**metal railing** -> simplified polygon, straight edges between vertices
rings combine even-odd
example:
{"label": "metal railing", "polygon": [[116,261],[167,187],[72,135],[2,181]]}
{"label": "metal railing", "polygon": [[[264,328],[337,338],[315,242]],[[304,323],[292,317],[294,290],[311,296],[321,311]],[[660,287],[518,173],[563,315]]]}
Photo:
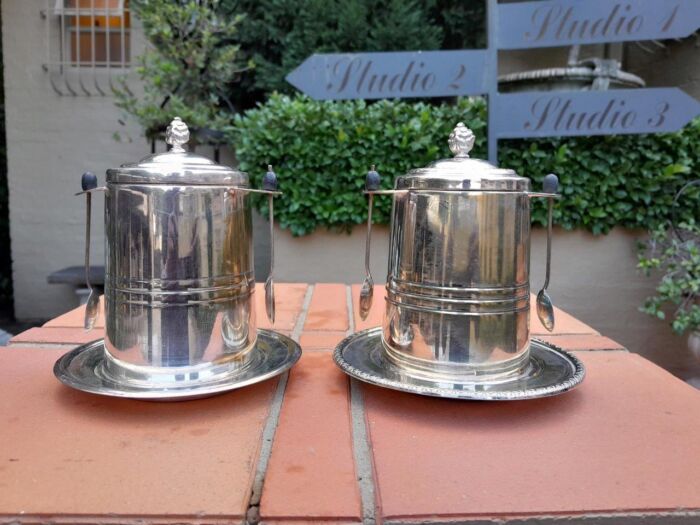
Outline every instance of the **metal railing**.
{"label": "metal railing", "polygon": [[124,89],[125,85],[122,81],[131,68],[131,28],[128,0],[46,0],[46,5],[41,14],[45,21],[46,59],[43,67],[55,92],[62,96],[108,96],[117,89],[115,82],[120,81],[119,88]]}

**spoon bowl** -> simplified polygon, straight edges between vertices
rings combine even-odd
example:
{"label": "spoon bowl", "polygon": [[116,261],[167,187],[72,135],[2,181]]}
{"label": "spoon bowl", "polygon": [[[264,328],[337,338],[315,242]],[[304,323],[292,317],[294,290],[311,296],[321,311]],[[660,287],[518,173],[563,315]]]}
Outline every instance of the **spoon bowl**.
{"label": "spoon bowl", "polygon": [[554,330],[554,314],[552,301],[545,289],[541,289],[537,295],[536,302],[536,306],[538,317],[543,326],[550,332]]}
{"label": "spoon bowl", "polygon": [[275,307],[274,284],[272,276],[270,274],[266,280],[264,287],[265,293],[265,301],[266,313],[268,318],[273,325],[275,321]]}
{"label": "spoon bowl", "polygon": [[367,274],[361,288],[359,305],[360,307],[360,316],[362,320],[366,319],[371,308],[372,303],[374,286],[373,281],[371,275]]}
{"label": "spoon bowl", "polygon": [[94,288],[90,288],[90,292],[86,303],[86,307],[84,321],[84,329],[89,330],[93,329],[99,313],[99,294],[95,292]]}

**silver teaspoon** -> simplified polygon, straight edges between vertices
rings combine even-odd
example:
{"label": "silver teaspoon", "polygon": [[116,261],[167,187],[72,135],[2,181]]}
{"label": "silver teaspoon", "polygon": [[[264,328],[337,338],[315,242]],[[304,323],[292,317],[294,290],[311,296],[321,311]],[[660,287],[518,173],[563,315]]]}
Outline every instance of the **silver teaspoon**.
{"label": "silver teaspoon", "polygon": [[[546,267],[545,280],[542,289],[538,292],[536,300],[536,307],[539,320],[546,329],[551,332],[554,328],[555,323],[554,314],[554,308],[551,299],[546,290],[549,284],[550,277],[551,259],[552,216],[554,197],[548,197],[548,212],[547,235],[546,258]],[[558,177],[553,174],[549,174],[544,178],[543,189],[544,193],[548,193],[555,194],[558,190]]]}
{"label": "silver teaspoon", "polygon": [[366,180],[366,191],[368,194],[368,212],[366,242],[365,263],[365,278],[361,286],[359,306],[361,320],[366,319],[371,308],[373,299],[374,283],[371,275],[370,266],[371,233],[372,227],[373,196],[372,192],[378,190],[380,185],[380,175],[375,170],[375,166],[372,165],[371,170],[367,173]]}
{"label": "silver teaspoon", "polygon": [[[275,302],[273,274],[274,268],[274,195],[268,193],[270,236],[270,267],[269,274],[264,284],[266,314],[271,323],[275,323]],[[272,170],[272,166],[268,164],[268,170],[263,179],[263,189],[267,191],[277,191],[277,179],[276,175]]]}
{"label": "silver teaspoon", "polygon": [[99,295],[92,286],[90,280],[90,248],[91,226],[91,201],[92,195],[90,191],[97,187],[97,178],[92,172],[85,172],[81,178],[81,187],[86,196],[86,229],[85,252],[85,277],[86,285],[89,290],[88,300],[87,298],[84,320],[84,329],[87,331],[92,330],[96,322],[99,312]]}

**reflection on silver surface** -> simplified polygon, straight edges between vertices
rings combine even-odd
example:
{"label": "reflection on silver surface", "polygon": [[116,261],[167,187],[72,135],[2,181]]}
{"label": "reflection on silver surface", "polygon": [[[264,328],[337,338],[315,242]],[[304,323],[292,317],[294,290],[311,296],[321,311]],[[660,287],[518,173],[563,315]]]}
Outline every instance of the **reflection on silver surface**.
{"label": "reflection on silver surface", "polygon": [[479,381],[475,382],[468,378],[419,377],[393,362],[387,356],[381,340],[381,328],[375,328],[352,334],[335,348],[334,361],[345,373],[359,380],[382,387],[411,393],[444,398],[491,401],[531,399],[556,395],[568,391],[580,384],[585,375],[584,367],[576,357],[550,344],[536,340],[530,341],[527,358],[522,364],[519,373],[487,382]]}
{"label": "reflection on silver surface", "polygon": [[105,347],[114,359],[126,365],[171,367],[196,366],[247,352],[255,343],[256,325],[251,299],[254,288],[252,249],[252,221],[249,195],[240,191],[233,195],[224,188],[202,188],[193,186],[109,184],[106,198],[106,226],[107,230],[105,296],[106,330]]}
{"label": "reflection on silver surface", "polygon": [[508,362],[513,371],[517,370],[519,359],[527,352],[529,337],[529,202],[526,194],[519,192],[469,192],[433,193],[427,190],[395,196],[391,232],[391,245],[383,337],[390,357],[407,368],[433,369],[438,374],[469,374],[486,376],[489,369],[500,375],[504,361]]}
{"label": "reflection on silver surface", "polygon": [[[487,390],[493,385],[513,384],[535,373],[529,332],[530,304],[529,270],[530,260],[530,181],[511,170],[496,167],[485,161],[468,157],[476,136],[460,122],[450,135],[448,143],[455,157],[438,161],[398,177],[392,192],[368,188],[368,194],[389,194],[393,196],[385,311],[380,335],[382,344],[364,341],[377,354],[374,364],[392,371],[398,382],[463,385],[458,389]],[[340,364],[342,369],[362,379],[362,374]],[[381,371],[374,370],[376,377],[382,377]],[[368,368],[369,361],[358,364]],[[543,193],[547,197],[553,198],[555,194]]]}
{"label": "reflection on silver surface", "polygon": [[302,353],[299,345],[287,337],[275,332],[260,329],[254,350],[245,355],[218,362],[213,365],[201,365],[197,371],[191,367],[165,369],[161,367],[125,367],[120,363],[115,370],[113,361],[106,350],[102,339],[77,348],[61,357],[54,366],[54,373],[59,380],[68,386],[82,391],[101,395],[158,401],[176,401],[207,397],[263,381],[287,371],[299,358]]}
{"label": "reflection on silver surface", "polygon": [[261,373],[261,345],[256,345],[257,333],[253,295],[254,291],[252,214],[250,191],[276,195],[275,187],[252,191],[246,174],[187,151],[184,146],[190,135],[185,123],[175,117],[166,133],[166,142],[172,146],[170,151],[149,156],[139,162],[108,170],[105,192],[106,265],[105,272],[105,304],[106,330],[99,372],[122,389],[174,388],[180,390],[245,376],[252,369]]}

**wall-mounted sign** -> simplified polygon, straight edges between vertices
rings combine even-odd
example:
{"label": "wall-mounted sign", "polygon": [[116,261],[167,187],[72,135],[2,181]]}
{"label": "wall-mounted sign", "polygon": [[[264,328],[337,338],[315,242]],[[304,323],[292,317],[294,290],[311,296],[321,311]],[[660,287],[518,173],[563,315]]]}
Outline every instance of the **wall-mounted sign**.
{"label": "wall-mounted sign", "polygon": [[287,81],[312,98],[320,100],[441,97],[447,96],[489,94],[489,161],[496,163],[498,138],[646,133],[676,131],[700,113],[700,104],[677,88],[634,89],[603,91],[498,93],[497,69],[498,49],[517,49],[636,40],[677,38],[689,35],[700,27],[700,0],[546,0],[498,4],[498,0],[488,0],[488,48],[480,50],[330,54],[313,54],[287,76]]}
{"label": "wall-mounted sign", "polygon": [[700,0],[547,0],[499,5],[497,42],[500,49],[515,49],[610,42],[678,38],[688,36],[700,27]]}
{"label": "wall-mounted sign", "polygon": [[678,88],[651,88],[649,89],[598,91],[560,91],[499,94],[495,106],[496,135],[501,138],[650,133],[678,131],[700,112],[700,103]]}
{"label": "wall-mounted sign", "polygon": [[489,91],[484,72],[487,60],[486,50],[456,50],[452,51],[402,52],[376,52],[345,54],[313,54],[286,77],[287,81],[316,100],[365,99],[420,97],[438,97],[477,94]]}

